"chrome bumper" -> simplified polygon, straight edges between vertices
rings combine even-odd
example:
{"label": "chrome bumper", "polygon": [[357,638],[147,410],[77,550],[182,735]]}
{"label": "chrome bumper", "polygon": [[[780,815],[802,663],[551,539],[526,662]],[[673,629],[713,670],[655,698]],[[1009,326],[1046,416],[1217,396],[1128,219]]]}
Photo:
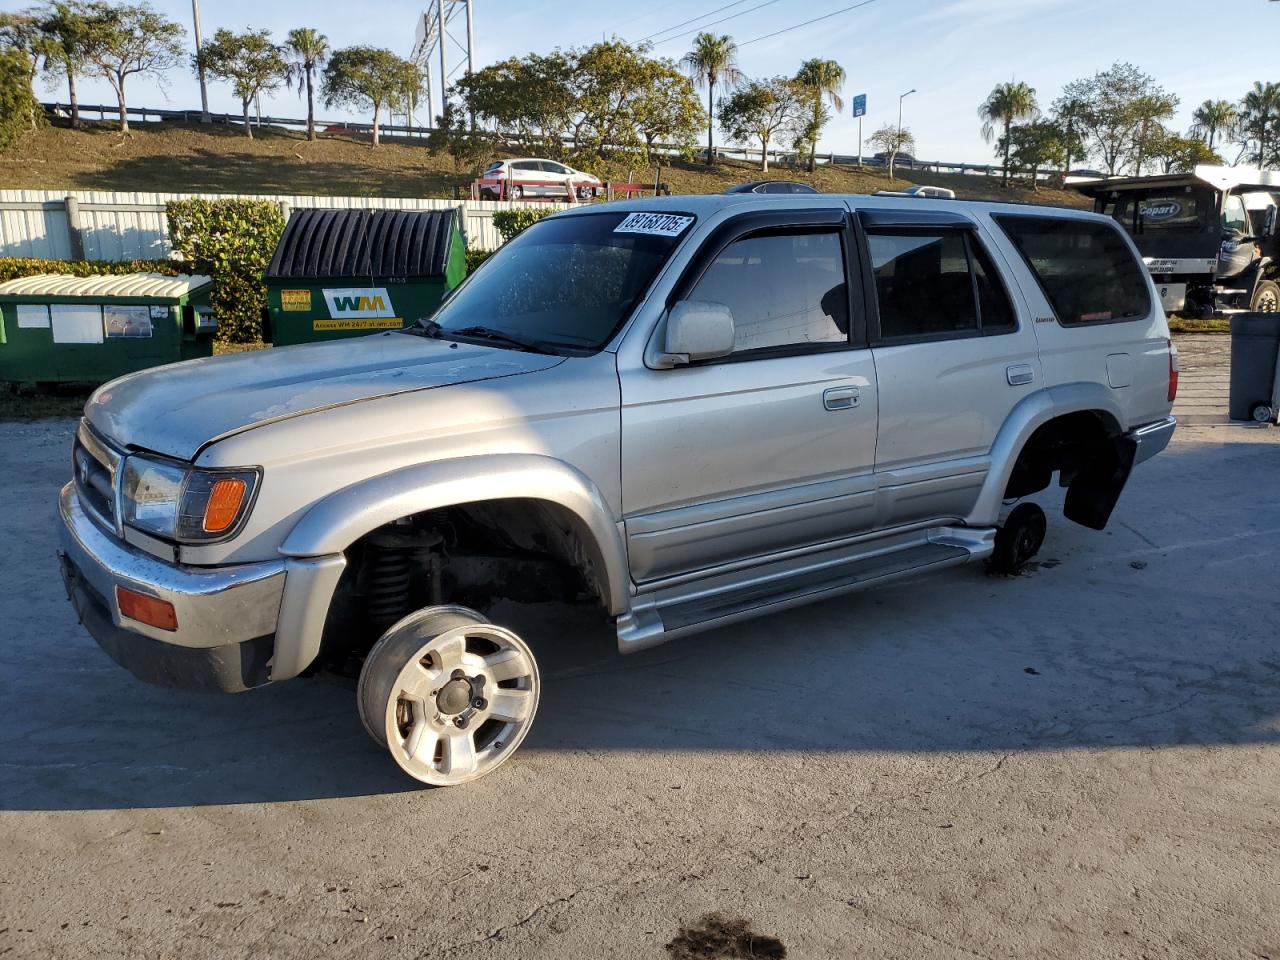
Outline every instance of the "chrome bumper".
{"label": "chrome bumper", "polygon": [[1175,431],[1176,425],[1176,419],[1170,416],[1132,431],[1130,435],[1137,445],[1134,461],[1134,466],[1153,457],[1163,451],[1168,445]]}
{"label": "chrome bumper", "polygon": [[[266,637],[276,633],[286,577],[285,560],[207,568],[170,564],[128,545],[103,531],[81,506],[73,484],[63,487],[59,499],[61,552],[78,577],[97,595],[96,600],[106,607],[115,628],[168,644],[195,649],[223,647]],[[116,594],[117,585],[172,603],[178,627],[170,631],[121,616]]]}

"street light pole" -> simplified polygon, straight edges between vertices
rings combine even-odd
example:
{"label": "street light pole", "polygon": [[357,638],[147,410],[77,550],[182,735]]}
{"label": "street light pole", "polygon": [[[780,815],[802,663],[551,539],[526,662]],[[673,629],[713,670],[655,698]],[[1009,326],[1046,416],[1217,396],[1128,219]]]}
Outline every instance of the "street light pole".
{"label": "street light pole", "polygon": [[194,25],[194,37],[197,60],[197,67],[201,98],[202,110],[201,115],[202,123],[208,124],[212,121],[209,112],[205,71],[203,65],[200,61],[200,56],[202,48],[202,35],[199,5],[199,0],[192,0],[192,6]]}
{"label": "street light pole", "polygon": [[914,88],[900,95],[899,104],[898,125],[897,130],[899,144],[901,140],[903,115],[903,101],[906,97],[918,91]]}

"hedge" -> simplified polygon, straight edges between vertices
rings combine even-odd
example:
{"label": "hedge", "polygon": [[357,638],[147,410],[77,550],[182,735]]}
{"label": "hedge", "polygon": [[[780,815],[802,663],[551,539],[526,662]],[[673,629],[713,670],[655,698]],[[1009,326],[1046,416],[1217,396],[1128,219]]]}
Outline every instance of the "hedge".
{"label": "hedge", "polygon": [[35,258],[0,257],[0,282],[43,274],[57,274],[79,276],[87,276],[101,274],[115,275],[139,272],[159,273],[173,276],[184,272],[184,264],[171,260],[97,261],[86,260],[80,261],[51,260]]}
{"label": "hedge", "polygon": [[528,227],[553,211],[549,209],[527,208],[513,210],[495,211],[492,216],[492,222],[504,241],[508,241]]}
{"label": "hedge", "polygon": [[262,340],[261,316],[266,303],[266,289],[262,277],[283,231],[285,221],[278,204],[272,201],[236,199],[169,201],[166,206],[170,243],[188,269],[194,272],[211,275],[215,280],[210,303],[219,322],[218,340],[231,343],[249,343]]}

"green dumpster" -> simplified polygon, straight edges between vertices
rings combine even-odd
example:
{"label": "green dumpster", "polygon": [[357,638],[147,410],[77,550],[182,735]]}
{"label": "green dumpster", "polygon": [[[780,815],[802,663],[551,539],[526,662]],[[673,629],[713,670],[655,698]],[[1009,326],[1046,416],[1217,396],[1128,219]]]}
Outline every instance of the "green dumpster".
{"label": "green dumpster", "polygon": [[399,329],[433,313],[447,292],[465,278],[465,241],[457,208],[430,211],[301,209],[292,213],[264,277],[268,294],[263,336],[277,346],[351,337],[379,331]]}
{"label": "green dumpster", "polygon": [[217,324],[208,300],[213,281],[208,276],[138,273],[79,277],[47,273],[0,283],[0,381],[25,383],[62,382],[97,384],[127,373],[167,363],[210,355]]}

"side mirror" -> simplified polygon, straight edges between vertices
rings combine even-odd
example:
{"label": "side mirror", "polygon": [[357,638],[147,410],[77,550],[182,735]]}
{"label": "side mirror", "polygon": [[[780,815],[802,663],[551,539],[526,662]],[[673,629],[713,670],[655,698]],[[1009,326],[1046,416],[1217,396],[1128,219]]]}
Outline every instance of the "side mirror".
{"label": "side mirror", "polygon": [[666,323],[664,350],[659,359],[662,366],[669,367],[686,364],[697,360],[710,359],[729,355],[733,351],[735,339],[734,321],[729,307],[718,302],[689,300],[676,303],[669,312]]}

